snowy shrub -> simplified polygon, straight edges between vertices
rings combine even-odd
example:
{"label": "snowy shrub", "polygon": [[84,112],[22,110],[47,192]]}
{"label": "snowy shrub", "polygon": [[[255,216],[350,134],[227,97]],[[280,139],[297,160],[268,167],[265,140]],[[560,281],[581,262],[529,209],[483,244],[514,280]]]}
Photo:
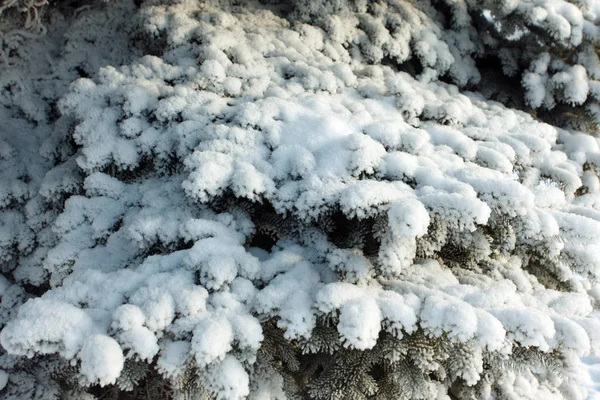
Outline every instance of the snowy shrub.
{"label": "snowy shrub", "polygon": [[[10,399],[96,398],[251,399],[585,399],[580,357],[600,352],[600,322],[592,315],[600,300],[600,142],[594,136],[534,119],[535,108],[595,109],[596,3],[459,1],[432,2],[299,1],[292,4],[145,2],[139,8],[124,2],[88,8],[49,29],[47,37],[20,56],[0,79],[11,94],[1,94],[0,185],[0,395]],[[489,99],[504,99],[485,85],[491,54],[501,59],[503,74],[520,77],[522,110]],[[63,37],[68,39],[56,60],[42,61],[42,46]]]}

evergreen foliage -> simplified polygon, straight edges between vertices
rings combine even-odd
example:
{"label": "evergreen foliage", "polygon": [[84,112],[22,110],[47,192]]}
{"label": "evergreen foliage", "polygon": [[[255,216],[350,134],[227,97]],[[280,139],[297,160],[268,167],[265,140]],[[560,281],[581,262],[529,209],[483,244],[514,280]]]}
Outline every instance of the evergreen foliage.
{"label": "evergreen foliage", "polygon": [[[44,13],[44,36],[11,45],[1,41],[0,136],[0,397],[10,399],[313,399],[317,400],[424,399],[586,399],[580,357],[600,352],[600,321],[593,315],[600,301],[600,143],[594,134],[600,119],[600,64],[596,51],[600,35],[600,3],[594,1],[433,0],[249,2],[146,1],[138,4],[117,0],[108,4],[56,4]],[[0,5],[0,17],[27,9],[37,17],[42,3],[12,2]]]}

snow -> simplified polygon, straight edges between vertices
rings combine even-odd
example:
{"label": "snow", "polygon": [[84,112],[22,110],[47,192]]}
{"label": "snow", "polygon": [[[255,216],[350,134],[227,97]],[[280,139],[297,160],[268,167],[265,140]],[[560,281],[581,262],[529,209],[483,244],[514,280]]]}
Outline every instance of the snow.
{"label": "snow", "polygon": [[318,273],[308,262],[296,262],[289,266],[289,270],[273,279],[267,287],[257,293],[255,306],[256,310],[267,315],[276,311],[281,318],[277,323],[279,327],[285,329],[285,335],[290,338],[303,337],[309,337],[312,330],[315,326],[316,320],[313,309],[315,293],[319,291],[321,284]]}
{"label": "snow", "polygon": [[233,331],[231,326],[227,320],[222,318],[213,318],[209,317],[200,321],[194,330],[192,340],[191,349],[196,359],[197,364],[202,368],[216,360],[223,360],[228,351],[231,350],[231,346],[233,338]]}
{"label": "snow", "polygon": [[426,298],[420,315],[421,319],[420,325],[434,336],[440,336],[446,332],[450,337],[455,338],[460,341],[465,341],[474,337],[478,326],[476,311],[468,305],[454,299],[440,297],[442,296],[433,295]]}
{"label": "snow", "polygon": [[[20,308],[18,312],[19,319],[7,325],[0,335],[0,342],[4,348],[16,354],[25,355],[32,355],[29,345],[34,345],[39,353],[46,354],[58,352],[68,359],[73,358],[80,350],[86,341],[86,337],[94,331],[93,320],[82,310],[70,304],[56,300],[50,301],[39,299],[33,299]],[[36,328],[43,325],[47,329],[41,330]]]}
{"label": "snow", "polygon": [[6,371],[2,370],[0,370],[0,391],[4,389],[5,388],[7,384],[9,379],[9,375]]}
{"label": "snow", "polygon": [[587,400],[596,400],[600,399],[600,357],[591,356],[589,357],[584,357],[583,361],[586,367],[587,375],[584,380],[584,386],[588,391],[588,395]]}
{"label": "snow", "polygon": [[96,334],[89,337],[85,342],[79,355],[81,362],[81,371],[88,380],[93,383],[97,382],[102,385],[106,385],[110,383],[114,383],[119,376],[123,367],[124,357],[118,342],[108,336],[99,334]]}
{"label": "snow", "polygon": [[[474,58],[497,53],[506,72],[520,78],[528,108],[548,111],[558,104],[579,111],[598,104],[597,64],[587,45],[598,38],[599,8],[590,2],[543,0],[536,2],[459,0],[447,2],[452,16],[445,22],[433,3],[389,2],[296,2],[293,23],[255,3],[234,12],[191,4],[142,4],[130,33],[150,55],[105,55],[106,66],[90,55],[88,78],[75,79],[75,65],[90,52],[82,26],[69,33],[73,65],[55,64],[56,82],[39,90],[54,93],[56,122],[33,102],[1,100],[12,132],[32,132],[30,140],[0,130],[0,206],[0,324],[0,344],[13,356],[57,355],[73,366],[86,384],[115,384],[128,360],[156,364],[159,374],[176,383],[193,368],[201,385],[216,399],[237,399],[282,392],[283,380],[277,371],[256,383],[266,321],[275,321],[284,340],[311,343],[326,322],[347,350],[372,351],[387,335],[404,345],[420,335],[463,353],[448,370],[437,361],[421,360],[428,377],[466,380],[467,385],[514,398],[581,398],[579,356],[588,364],[590,389],[598,386],[599,323],[589,316],[597,306],[600,259],[599,141],[591,135],[542,123],[531,115],[465,90],[483,79]],[[544,365],[515,372],[492,370],[483,383],[483,357],[517,358],[521,351],[565,356],[560,380]],[[533,56],[527,43],[544,43],[547,34],[557,45]],[[482,9],[487,32],[477,32],[469,19]],[[553,47],[571,46],[573,57],[563,60]],[[0,385],[14,374],[8,367],[0,372]],[[42,296],[27,293],[31,285],[44,287]],[[507,55],[506,42],[523,44]],[[409,71],[413,62],[421,74],[397,71],[399,66]],[[49,103],[41,92],[28,97]],[[515,30],[513,18],[522,18],[523,26]],[[114,36],[95,26],[108,42]]]}
{"label": "snow", "polygon": [[379,334],[382,316],[378,306],[373,299],[366,298],[358,298],[346,302],[340,309],[339,323],[337,329],[341,336],[343,344],[347,347],[362,350],[369,349],[375,346]]}
{"label": "snow", "polygon": [[249,378],[241,363],[234,356],[227,356],[220,363],[214,364],[203,374],[201,378],[203,383],[214,396],[218,400],[243,400],[249,393]]}
{"label": "snow", "polygon": [[160,356],[157,361],[157,366],[159,371],[169,377],[178,377],[183,374],[185,365],[190,353],[191,345],[189,341],[165,341]]}

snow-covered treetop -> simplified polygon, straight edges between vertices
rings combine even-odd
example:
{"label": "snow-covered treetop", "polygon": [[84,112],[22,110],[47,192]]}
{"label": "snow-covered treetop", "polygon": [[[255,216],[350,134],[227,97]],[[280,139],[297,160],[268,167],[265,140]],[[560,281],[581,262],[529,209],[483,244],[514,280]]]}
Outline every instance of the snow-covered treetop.
{"label": "snow-covered treetop", "polygon": [[[493,391],[520,398],[585,398],[578,384],[578,356],[600,351],[600,322],[589,316],[600,299],[600,143],[596,137],[546,124],[530,115],[466,90],[485,76],[474,59],[497,50],[505,66],[528,64],[523,80],[527,102],[533,108],[562,103],[595,107],[596,2],[445,1],[446,15],[428,2],[297,2],[291,11],[255,5],[218,8],[183,0],[177,4],[143,3],[133,36],[149,54],[120,66],[105,66],[92,76],[76,80],[57,104],[61,117],[54,122],[55,131],[40,152],[56,166],[27,183],[25,163],[7,140],[0,143],[0,179],[9,184],[0,188],[0,260],[12,260],[0,285],[2,300],[26,296],[12,286],[48,284],[48,291],[20,306],[0,335],[0,344],[12,355],[34,356],[56,354],[76,367],[83,385],[132,384],[123,377],[129,362],[154,363],[160,375],[182,389],[191,368],[197,372],[197,383],[216,399],[273,398],[285,390],[281,371],[261,371],[261,346],[268,341],[267,323],[274,322],[287,341],[309,353],[371,354],[396,368],[407,358],[419,375],[410,398],[444,398],[450,388],[477,398],[492,398]],[[333,398],[333,384],[314,382],[313,398]],[[432,354],[416,351],[424,340],[449,343]],[[383,382],[355,389],[362,395],[383,393]],[[556,48],[534,57],[532,49],[550,39]],[[554,369],[535,361],[551,355],[561,363]],[[559,60],[559,48],[586,61]],[[520,50],[505,52],[510,41]],[[330,341],[321,332],[333,328]]]}

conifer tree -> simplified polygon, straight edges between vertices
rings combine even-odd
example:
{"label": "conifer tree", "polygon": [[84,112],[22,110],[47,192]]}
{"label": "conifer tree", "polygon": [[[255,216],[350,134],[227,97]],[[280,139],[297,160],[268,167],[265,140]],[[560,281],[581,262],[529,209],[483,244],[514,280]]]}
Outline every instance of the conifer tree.
{"label": "conifer tree", "polygon": [[600,322],[594,315],[600,300],[600,142],[596,135],[600,118],[600,62],[596,51],[600,37],[600,3],[592,0],[497,1],[479,0],[162,1],[114,2],[7,2],[0,4],[0,83],[0,222],[0,397],[10,399],[204,399],[209,400],[526,399],[587,399],[581,357],[600,353]]}

